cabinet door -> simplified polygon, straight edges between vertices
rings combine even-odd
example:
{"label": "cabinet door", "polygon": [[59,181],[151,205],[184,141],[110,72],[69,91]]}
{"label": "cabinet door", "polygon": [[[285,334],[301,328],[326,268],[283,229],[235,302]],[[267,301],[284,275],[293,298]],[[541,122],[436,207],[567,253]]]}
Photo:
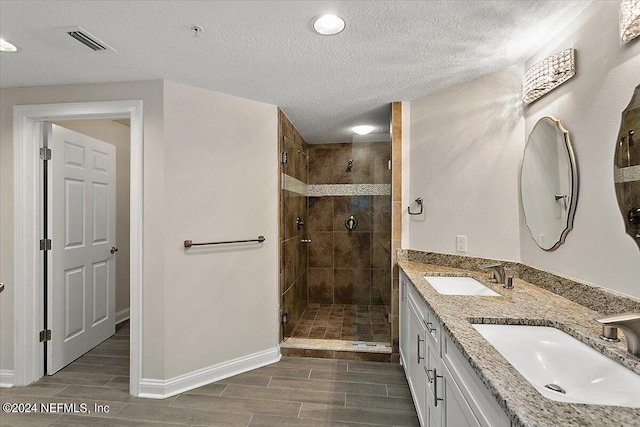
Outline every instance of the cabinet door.
{"label": "cabinet door", "polygon": [[425,364],[425,332],[422,320],[422,317],[410,297],[408,303],[407,352],[405,360],[406,364],[405,369],[408,381],[421,426],[425,426],[426,404],[425,406],[426,386],[426,376],[424,368]]}
{"label": "cabinet door", "polygon": [[439,347],[434,346],[432,341],[427,338],[426,353],[426,357],[424,370],[427,377],[426,394],[426,410],[428,422],[426,425],[429,427],[443,427],[444,402],[442,400],[442,386],[441,369],[442,361],[439,352]]}
{"label": "cabinet door", "polygon": [[455,381],[453,379],[447,367],[443,363],[441,371],[437,374],[442,376],[435,379],[438,381],[437,393],[443,400],[437,403],[442,406],[443,415],[442,427],[481,427],[480,423],[475,416]]}
{"label": "cabinet door", "polygon": [[409,286],[411,286],[405,274],[401,271],[400,276],[400,290],[399,313],[399,332],[400,360],[403,366],[406,366],[408,362],[407,355],[409,343],[408,334],[408,321],[409,317],[408,306],[408,300],[407,295]]}

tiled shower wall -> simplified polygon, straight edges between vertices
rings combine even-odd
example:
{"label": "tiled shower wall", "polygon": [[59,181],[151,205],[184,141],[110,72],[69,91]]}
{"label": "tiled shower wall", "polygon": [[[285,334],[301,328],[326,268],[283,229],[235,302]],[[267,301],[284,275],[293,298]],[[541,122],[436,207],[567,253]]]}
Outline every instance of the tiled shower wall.
{"label": "tiled shower wall", "polygon": [[[286,312],[288,316],[288,320],[285,326],[280,332],[289,337],[307,305],[308,294],[307,277],[307,266],[308,246],[300,240],[307,239],[306,226],[298,226],[295,218],[300,218],[306,225],[308,221],[307,205],[303,187],[299,192],[295,190],[295,186],[286,186],[294,190],[280,190],[280,216],[282,223],[280,229],[280,292],[281,298],[280,315]],[[279,109],[279,135],[280,153],[287,152],[288,160],[286,164],[281,164],[281,189],[283,180],[291,181],[292,178],[302,183],[307,183],[307,144],[283,112]]]}
{"label": "tiled shower wall", "polygon": [[[367,191],[365,196],[357,189],[346,190],[341,186],[334,187],[339,194],[355,190],[356,195],[346,195],[309,197],[308,237],[312,242],[309,246],[309,303],[332,304],[391,305],[390,245],[391,237],[391,197],[390,193],[391,175],[388,165],[391,154],[390,142],[373,143],[309,144],[309,184],[387,184],[375,188],[374,193],[379,193],[382,186],[384,194],[374,195]],[[346,228],[345,221],[352,214],[358,221],[357,229],[350,231]],[[349,159],[353,159],[353,167],[348,169]]]}

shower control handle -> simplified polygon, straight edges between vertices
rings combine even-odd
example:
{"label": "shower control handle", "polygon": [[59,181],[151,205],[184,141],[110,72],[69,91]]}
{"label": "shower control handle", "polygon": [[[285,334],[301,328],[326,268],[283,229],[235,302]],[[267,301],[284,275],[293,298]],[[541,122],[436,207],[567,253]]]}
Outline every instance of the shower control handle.
{"label": "shower control handle", "polygon": [[352,215],[345,220],[345,226],[349,231],[353,230],[357,227],[358,223],[358,220]]}

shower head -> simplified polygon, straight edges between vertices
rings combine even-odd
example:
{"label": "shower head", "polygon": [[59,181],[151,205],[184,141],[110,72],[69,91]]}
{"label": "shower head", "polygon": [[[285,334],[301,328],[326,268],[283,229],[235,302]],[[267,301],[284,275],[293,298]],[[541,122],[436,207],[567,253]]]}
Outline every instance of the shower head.
{"label": "shower head", "polygon": [[353,159],[349,159],[347,169],[347,171],[351,171],[353,167]]}
{"label": "shower head", "polygon": [[307,157],[307,154],[300,149],[298,149],[297,152],[301,154],[306,157]]}

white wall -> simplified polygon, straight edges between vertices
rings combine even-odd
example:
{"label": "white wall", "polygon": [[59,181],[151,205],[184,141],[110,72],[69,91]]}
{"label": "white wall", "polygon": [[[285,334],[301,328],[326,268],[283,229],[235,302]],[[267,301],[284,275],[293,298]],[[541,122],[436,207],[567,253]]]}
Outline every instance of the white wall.
{"label": "white wall", "polygon": [[[524,144],[524,122],[520,105],[522,66],[515,66],[503,71],[443,90],[410,103],[410,202],[423,196],[425,214],[418,216],[408,216],[409,240],[402,243],[405,248],[446,253],[456,253],[456,235],[466,235],[468,240],[468,255],[519,261],[519,236],[518,183],[519,163]],[[417,208],[413,202],[412,211]]]}
{"label": "white wall", "polygon": [[130,306],[130,288],[129,284],[130,270],[130,213],[129,209],[130,167],[130,127],[113,120],[75,120],[56,122],[56,124],[69,129],[114,145],[116,149],[116,244],[118,248],[116,270],[116,285],[115,308],[116,314],[128,310]]}
{"label": "white wall", "polygon": [[[166,199],[164,236],[165,313],[166,379],[246,355],[276,348],[278,344],[278,175],[277,107],[171,82],[165,82],[165,171],[164,184]],[[251,239],[263,234],[267,240],[261,245],[255,243],[184,250],[183,240],[204,241]]]}
{"label": "white wall", "polygon": [[640,82],[640,38],[620,47],[618,40],[618,18],[619,2],[596,1],[573,21],[547,46],[527,62],[527,68],[550,55],[570,47],[576,48],[577,71],[575,77],[529,106],[525,108],[526,136],[541,117],[549,115],[559,119],[570,134],[577,162],[579,178],[578,201],[573,230],[568,234],[566,242],[553,252],[544,252],[535,245],[523,221],[520,229],[522,262],[558,274],[615,290],[640,298],[640,251],[630,236],[625,233],[624,223],[617,204],[614,187],[613,172],[615,145],[620,125],[621,114],[628,104],[635,88]]}

